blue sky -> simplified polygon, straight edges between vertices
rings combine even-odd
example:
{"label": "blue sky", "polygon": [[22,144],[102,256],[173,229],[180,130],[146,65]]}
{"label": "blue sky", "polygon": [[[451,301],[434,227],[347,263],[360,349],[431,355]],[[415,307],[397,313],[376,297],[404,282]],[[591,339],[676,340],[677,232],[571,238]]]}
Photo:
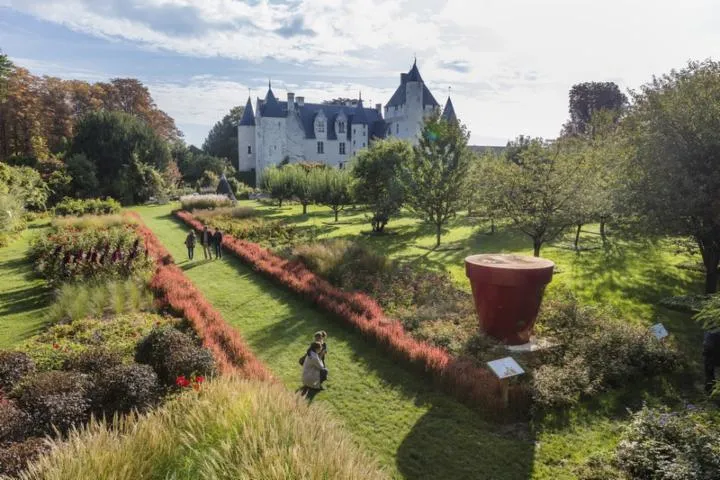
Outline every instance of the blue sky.
{"label": "blue sky", "polygon": [[209,129],[234,105],[244,104],[248,95],[264,96],[269,77],[278,96],[284,97],[289,90],[314,102],[338,96],[356,97],[361,90],[365,104],[386,103],[397,85],[400,73],[409,70],[415,55],[426,83],[442,103],[450,91],[457,114],[470,130],[472,144],[502,144],[519,134],[554,138],[567,116],[567,92],[574,83],[585,81],[615,81],[624,89],[636,89],[653,76],[683,66],[689,59],[720,58],[720,2],[709,0],[670,1],[666,0],[507,0],[501,1],[469,0],[202,0],[0,0],[0,48],[17,63],[35,73],[96,81],[119,77],[137,77],[149,87],[158,105],[175,119],[189,143],[200,145]]}

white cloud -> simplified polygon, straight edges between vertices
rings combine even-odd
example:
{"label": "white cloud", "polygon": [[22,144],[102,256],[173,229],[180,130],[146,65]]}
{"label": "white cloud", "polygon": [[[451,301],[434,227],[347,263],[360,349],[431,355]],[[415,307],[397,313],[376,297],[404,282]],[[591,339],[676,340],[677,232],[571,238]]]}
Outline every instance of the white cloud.
{"label": "white cloud", "polygon": [[[681,66],[690,58],[720,57],[720,4],[715,0],[656,1],[638,0],[503,0],[297,0],[289,2],[218,0],[0,0],[0,4],[76,30],[102,37],[127,40],[145,48],[163,49],[191,56],[220,57],[258,62],[261,71],[269,57],[283,65],[283,78],[272,78],[279,89],[283,81],[310,100],[353,95],[361,88],[365,98],[386,102],[396,85],[399,72],[408,70],[412,53],[417,53],[422,74],[439,101],[443,102],[450,85],[457,113],[473,132],[472,141],[490,138],[506,139],[521,133],[554,137],[567,115],[567,92],[572,84],[583,81],[615,81],[623,88],[635,88],[655,75]],[[248,85],[259,88],[258,78],[237,78],[235,83],[211,77],[190,79],[186,84],[155,84],[150,87],[160,106],[182,123],[210,126],[232,106],[245,101]],[[318,84],[302,83],[292,77],[295,70],[337,83]]]}

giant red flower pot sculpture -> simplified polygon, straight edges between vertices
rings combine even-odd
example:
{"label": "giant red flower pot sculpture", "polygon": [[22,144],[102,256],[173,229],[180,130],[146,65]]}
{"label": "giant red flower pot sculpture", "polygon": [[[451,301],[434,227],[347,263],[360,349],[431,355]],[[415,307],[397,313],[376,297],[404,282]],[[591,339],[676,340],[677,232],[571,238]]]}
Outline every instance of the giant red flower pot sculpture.
{"label": "giant red flower pot sculpture", "polygon": [[469,256],[465,260],[466,272],[471,284],[475,306],[481,329],[489,335],[509,345],[520,345],[529,342],[546,286],[552,280],[554,262],[541,258],[508,254],[481,254]]}

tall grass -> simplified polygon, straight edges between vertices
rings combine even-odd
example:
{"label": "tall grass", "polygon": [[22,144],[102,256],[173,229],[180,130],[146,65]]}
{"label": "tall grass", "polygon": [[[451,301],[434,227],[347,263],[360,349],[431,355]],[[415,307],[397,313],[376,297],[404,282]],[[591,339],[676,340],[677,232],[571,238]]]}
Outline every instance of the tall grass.
{"label": "tall grass", "polygon": [[186,195],[179,198],[183,209],[189,211],[195,209],[209,209],[223,207],[230,207],[234,204],[231,199],[224,195],[216,194],[205,194],[201,195]]}
{"label": "tall grass", "polygon": [[26,480],[167,479],[250,479],[254,480],[273,479],[368,479],[379,480],[388,478],[375,459],[360,451],[351,439],[321,407],[311,406],[279,385],[224,377],[205,384],[199,393],[188,392],[144,416],[133,415],[114,421],[113,429],[95,421],[83,430],[72,432],[66,442],[54,441],[51,452],[37,460],[20,478]]}
{"label": "tall grass", "polygon": [[145,280],[132,278],[124,281],[112,281],[98,284],[78,283],[65,283],[58,289],[55,302],[48,312],[49,319],[55,323],[70,323],[86,317],[100,317],[106,314],[118,314],[152,310],[153,298]]}
{"label": "tall grass", "polygon": [[257,216],[255,208],[243,206],[245,207],[223,207],[212,209],[196,209],[192,210],[192,214],[198,218],[205,220],[221,217],[226,218],[242,219]]}

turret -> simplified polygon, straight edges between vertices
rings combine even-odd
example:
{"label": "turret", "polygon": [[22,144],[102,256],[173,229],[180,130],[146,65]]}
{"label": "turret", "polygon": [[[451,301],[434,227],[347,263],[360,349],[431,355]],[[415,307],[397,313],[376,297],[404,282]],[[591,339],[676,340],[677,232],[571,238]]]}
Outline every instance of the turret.
{"label": "turret", "polygon": [[248,99],[238,126],[238,171],[249,171],[255,168],[256,132],[256,125],[255,118],[250,97]]}

